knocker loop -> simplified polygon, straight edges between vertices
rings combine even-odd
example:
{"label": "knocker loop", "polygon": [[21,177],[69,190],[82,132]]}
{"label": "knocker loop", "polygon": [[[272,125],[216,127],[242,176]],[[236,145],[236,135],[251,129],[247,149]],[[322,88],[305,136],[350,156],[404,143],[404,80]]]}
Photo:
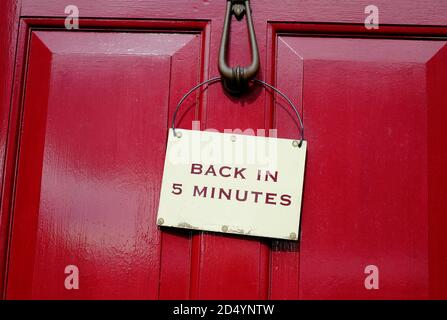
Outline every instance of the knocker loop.
{"label": "knocker loop", "polygon": [[[260,64],[259,61],[259,53],[250,9],[249,0],[227,0],[227,4],[219,55],[219,61],[218,65],[219,69],[225,89],[232,95],[239,95],[247,90],[249,81],[255,77],[258,72]],[[229,38],[229,31],[231,23],[231,18],[233,13],[238,21],[242,20],[245,14],[247,19],[247,25],[250,41],[252,61],[250,65],[246,67],[237,66],[233,67],[228,66],[226,59],[227,59],[227,50]]]}

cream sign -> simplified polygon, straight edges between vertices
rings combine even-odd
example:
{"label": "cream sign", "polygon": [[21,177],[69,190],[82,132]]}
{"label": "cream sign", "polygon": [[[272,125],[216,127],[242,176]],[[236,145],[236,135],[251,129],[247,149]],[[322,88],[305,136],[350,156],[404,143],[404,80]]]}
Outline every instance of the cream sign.
{"label": "cream sign", "polygon": [[294,240],[298,239],[302,193],[307,145],[304,141],[203,131],[176,129],[174,134],[172,128],[169,133],[157,221],[158,225],[163,226],[265,237]]}

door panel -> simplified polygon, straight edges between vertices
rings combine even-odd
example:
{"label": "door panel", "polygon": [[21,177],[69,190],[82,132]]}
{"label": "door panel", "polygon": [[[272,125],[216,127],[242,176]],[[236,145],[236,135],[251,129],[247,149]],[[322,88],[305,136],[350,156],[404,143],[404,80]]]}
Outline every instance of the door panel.
{"label": "door panel", "polygon": [[[153,299],[158,297],[160,267],[161,241],[155,222],[164,158],[171,92],[185,90],[170,82],[180,83],[177,73],[186,65],[191,71],[190,76],[182,80],[191,85],[199,79],[201,46],[200,36],[196,34],[66,32],[34,31],[31,38],[17,183],[8,290],[8,298],[142,298]],[[82,290],[66,290],[64,286],[64,270],[69,264],[79,267]],[[195,115],[194,107],[180,116],[192,120]]]}
{"label": "door panel", "polygon": [[[278,83],[284,84],[295,78],[292,85],[298,86],[302,83],[305,130],[309,146],[304,195],[299,260],[289,253],[289,259],[282,259],[281,264],[292,261],[299,261],[299,297],[304,299],[425,298],[429,297],[429,224],[427,170],[427,134],[429,110],[436,108],[428,101],[439,101],[427,75],[436,70],[438,78],[446,77],[447,71],[431,66],[431,61],[447,50],[447,42],[439,41],[327,38],[280,36],[278,40],[277,73]],[[363,282],[366,276],[363,271],[367,265],[377,265],[380,271],[380,290],[365,290]],[[290,113],[282,108],[276,108],[276,123],[282,135],[293,135],[297,128],[285,125],[290,123]],[[298,271],[293,270],[291,278],[296,278]],[[288,66],[288,72],[281,72]]]}
{"label": "door panel", "polygon": [[444,86],[447,82],[447,49],[445,46],[440,50],[429,60],[426,67],[427,71],[427,128],[427,152],[428,176],[427,180],[428,186],[428,213],[429,235],[428,239],[429,243],[429,277],[430,297],[438,299],[447,299],[447,277],[445,273],[447,269],[447,238],[445,234],[447,222],[446,212],[447,202],[446,192],[447,188],[447,168],[446,164],[447,154],[447,142],[445,135],[447,116],[445,109],[447,98],[447,91]]}

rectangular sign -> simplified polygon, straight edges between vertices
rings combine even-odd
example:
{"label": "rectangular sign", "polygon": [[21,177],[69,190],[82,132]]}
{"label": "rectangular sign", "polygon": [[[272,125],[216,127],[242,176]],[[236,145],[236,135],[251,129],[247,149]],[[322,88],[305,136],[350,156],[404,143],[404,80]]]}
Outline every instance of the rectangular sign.
{"label": "rectangular sign", "polygon": [[174,134],[172,128],[169,133],[157,221],[160,226],[172,227],[292,240],[298,239],[306,153],[307,145],[305,141],[204,131],[176,129]]}

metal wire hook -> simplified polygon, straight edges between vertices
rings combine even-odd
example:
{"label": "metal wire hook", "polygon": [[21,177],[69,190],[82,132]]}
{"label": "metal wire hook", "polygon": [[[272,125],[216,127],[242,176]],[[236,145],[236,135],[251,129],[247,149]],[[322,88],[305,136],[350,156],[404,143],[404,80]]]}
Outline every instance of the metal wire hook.
{"label": "metal wire hook", "polygon": [[[304,125],[301,117],[297,109],[293,103],[285,94],[275,87],[269,84],[262,80],[254,78],[256,79],[249,80],[254,83],[261,84],[277,93],[286,100],[288,104],[292,107],[299,121],[301,134],[301,139],[299,143],[300,148],[304,139]],[[195,91],[201,87],[207,84],[211,84],[222,80],[222,77],[216,77],[209,79],[198,84],[189,90],[180,100],[177,105],[173,115],[172,123],[172,127],[173,133],[175,137],[177,136],[175,132],[176,128],[175,127],[175,121],[179,110],[182,104],[186,99],[190,95]]]}

